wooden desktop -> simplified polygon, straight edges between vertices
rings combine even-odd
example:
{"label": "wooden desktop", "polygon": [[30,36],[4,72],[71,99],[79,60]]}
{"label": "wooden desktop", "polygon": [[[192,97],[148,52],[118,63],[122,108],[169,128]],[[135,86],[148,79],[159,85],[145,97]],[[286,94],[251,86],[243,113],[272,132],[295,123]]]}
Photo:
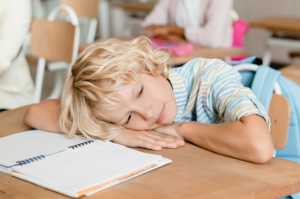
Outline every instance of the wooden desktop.
{"label": "wooden desktop", "polygon": [[[125,182],[89,196],[81,197],[90,199],[97,198],[126,198],[134,199],[142,198],[146,199],[151,198],[199,198],[203,199],[214,198],[237,198],[241,199],[268,198],[277,198],[295,193],[300,191],[300,166],[293,162],[286,160],[277,158],[273,158],[265,164],[255,164],[228,157],[211,152],[187,142],[185,146],[174,149],[164,149],[161,151],[152,151],[138,148],[137,150],[149,153],[159,154],[174,161],[170,164]],[[64,199],[68,197],[28,182],[13,177],[6,173],[0,172],[0,199],[6,199],[17,198],[32,199],[49,198]],[[28,106],[0,113],[0,137],[7,136],[22,131],[30,130],[29,127],[23,124],[23,118]]]}
{"label": "wooden desktop", "polygon": [[[266,30],[269,32],[269,36],[266,38],[265,43],[266,49],[263,58],[263,65],[269,66],[271,62],[272,58],[272,47],[276,46],[280,46],[298,49],[300,46],[300,39],[299,35],[300,31],[300,17],[278,16],[273,17],[268,17],[260,19],[255,20],[250,23],[252,27],[261,28]],[[299,57],[299,52],[292,52],[291,58],[295,57]]]}

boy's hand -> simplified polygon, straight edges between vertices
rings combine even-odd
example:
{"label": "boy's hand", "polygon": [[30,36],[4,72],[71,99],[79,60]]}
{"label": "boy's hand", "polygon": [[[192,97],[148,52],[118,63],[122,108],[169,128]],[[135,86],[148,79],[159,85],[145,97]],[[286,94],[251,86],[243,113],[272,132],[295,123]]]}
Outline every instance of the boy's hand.
{"label": "boy's hand", "polygon": [[184,141],[182,139],[157,132],[153,131],[138,131],[127,129],[120,130],[118,134],[112,141],[119,144],[130,147],[140,147],[149,149],[154,150],[160,150],[163,148],[161,147],[170,148],[177,148],[177,146],[182,146],[184,145]]}
{"label": "boy's hand", "polygon": [[154,129],[156,131],[160,133],[161,133],[172,136],[177,137],[183,140],[184,140],[184,138],[180,131],[181,123],[174,123],[176,124],[172,124],[164,126],[159,127]]}

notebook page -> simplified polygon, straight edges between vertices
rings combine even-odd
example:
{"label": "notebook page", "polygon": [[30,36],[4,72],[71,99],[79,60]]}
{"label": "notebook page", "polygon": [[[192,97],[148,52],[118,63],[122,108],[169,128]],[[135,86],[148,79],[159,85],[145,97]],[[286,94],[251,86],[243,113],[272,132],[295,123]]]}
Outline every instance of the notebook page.
{"label": "notebook page", "polygon": [[112,143],[99,141],[97,140],[96,142],[77,149],[70,149],[65,152],[50,156],[44,160],[20,167],[13,168],[18,172],[48,183],[54,186],[56,186],[77,192],[93,186],[95,186],[145,167],[160,160],[162,156],[143,153],[123,146]]}
{"label": "notebook page", "polygon": [[0,165],[9,166],[14,164],[18,161],[38,156],[50,154],[59,151],[66,149],[69,146],[84,142],[88,140],[84,138],[80,138],[68,139],[65,134],[61,134],[37,130],[29,131],[19,133],[12,135],[6,137],[0,138]]}

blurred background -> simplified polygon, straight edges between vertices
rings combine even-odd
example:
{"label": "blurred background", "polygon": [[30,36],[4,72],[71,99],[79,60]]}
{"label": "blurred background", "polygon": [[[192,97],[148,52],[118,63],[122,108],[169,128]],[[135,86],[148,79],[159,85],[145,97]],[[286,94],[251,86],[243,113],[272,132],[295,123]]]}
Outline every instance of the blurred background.
{"label": "blurred background", "polygon": [[[300,1],[296,0],[284,0],[286,1],[278,0],[234,0],[234,4],[233,7],[240,17],[246,21],[249,22],[266,17],[275,16],[285,16],[300,17]],[[146,6],[144,7],[151,7],[158,1],[156,0],[103,0],[107,2],[109,10],[109,19],[104,19],[109,21],[109,35],[101,35],[101,31],[97,31],[96,35],[96,39],[109,37],[120,36],[124,35],[124,32],[128,23],[128,18],[124,17],[129,14],[126,10],[113,5],[120,3],[145,2]],[[262,57],[265,49],[265,39],[271,32],[258,28],[250,28],[246,36],[245,41],[246,51],[251,55]],[[60,4],[60,0],[33,0],[33,16],[37,18],[45,18],[53,8]],[[286,65],[291,64],[294,60],[289,58],[288,53],[296,48],[280,47],[274,47],[273,50],[272,62],[277,64]],[[132,34],[136,35],[140,34],[140,26],[137,19],[137,23],[132,23],[133,29]],[[149,12],[135,11],[130,11],[141,19]],[[104,17],[106,16],[99,13],[99,15]],[[149,4],[146,2],[152,2]],[[40,4],[40,6],[34,6]]]}
{"label": "blurred background", "polygon": [[[31,8],[32,19],[46,19],[52,11],[61,5],[68,5],[72,7],[78,16],[80,33],[79,44],[79,53],[90,43],[96,40],[107,39],[112,37],[133,36],[141,35],[142,31],[142,24],[146,17],[153,9],[158,1],[156,0],[85,0],[78,4],[71,0],[31,0]],[[245,52],[246,56],[256,56],[263,59],[266,51],[266,42],[268,38],[274,37],[274,31],[252,22],[271,17],[283,17],[294,18],[298,20],[291,25],[299,31],[290,32],[293,38],[291,43],[300,39],[300,14],[299,10],[300,6],[300,0],[294,0],[233,0],[232,8],[238,16],[242,20],[249,25],[246,30],[245,35],[243,35],[240,48]],[[34,102],[38,102],[46,99],[51,94],[53,86],[57,79],[61,79],[62,75],[52,71],[60,70],[66,68],[66,64],[60,64],[60,61],[55,64],[49,65],[47,59],[45,66],[47,66],[45,71],[41,71],[43,78],[39,79],[37,74],[38,68],[37,56],[32,56],[32,52],[30,52],[30,37],[26,37],[23,48],[29,67],[32,79],[35,84],[35,93],[40,92]],[[269,59],[268,65],[275,69],[279,69],[289,65],[300,63],[300,55],[296,56],[291,56],[291,52],[300,53],[300,43],[289,45],[275,45],[270,48],[272,55],[268,57]],[[68,17],[59,13],[54,20],[71,21]],[[225,61],[230,60],[230,53],[225,57]],[[58,89],[55,97],[56,99],[60,90]],[[273,20],[273,26],[276,25],[276,20]],[[63,82],[58,82],[59,88]],[[219,55],[225,52],[218,51]],[[8,109],[5,107],[0,107],[0,109]],[[280,36],[281,31],[276,31]],[[90,2],[90,8],[86,7]],[[210,55],[207,58],[215,57]],[[221,58],[220,55],[215,58]],[[40,82],[37,83],[38,78]]]}
{"label": "blurred background", "polygon": [[[146,16],[152,9],[157,1],[158,0],[103,0],[99,2],[98,24],[95,36],[95,40],[100,39],[106,39],[112,37],[120,36],[141,35],[141,24]],[[281,16],[300,17],[300,1],[296,0],[250,0],[234,0],[233,5],[233,9],[238,13],[239,17],[247,22],[249,22],[268,17]],[[262,58],[266,48],[265,39],[270,36],[271,32],[265,29],[250,26],[244,40],[245,50],[249,56],[254,55]],[[293,51],[298,48],[293,47],[275,46],[272,49],[271,67],[278,69],[284,66],[299,62],[300,60],[293,59],[289,56],[289,52]],[[46,18],[53,9],[60,4],[61,0],[32,0],[33,6],[33,18]],[[53,83],[53,73],[45,73],[44,89],[43,90],[42,99],[43,99],[50,94]],[[88,28],[88,20],[84,21],[84,18],[80,18],[80,43],[85,43],[85,40]],[[32,76],[35,77],[36,66],[31,67]]]}

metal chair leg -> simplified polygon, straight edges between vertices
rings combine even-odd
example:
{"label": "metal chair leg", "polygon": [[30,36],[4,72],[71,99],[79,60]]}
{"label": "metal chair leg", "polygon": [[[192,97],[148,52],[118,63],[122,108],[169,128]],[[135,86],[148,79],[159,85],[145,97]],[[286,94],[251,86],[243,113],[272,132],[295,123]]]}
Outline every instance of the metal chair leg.
{"label": "metal chair leg", "polygon": [[41,57],[38,60],[37,72],[36,76],[35,87],[34,103],[39,103],[41,99],[42,89],[44,77],[45,68],[46,62],[45,58]]}

